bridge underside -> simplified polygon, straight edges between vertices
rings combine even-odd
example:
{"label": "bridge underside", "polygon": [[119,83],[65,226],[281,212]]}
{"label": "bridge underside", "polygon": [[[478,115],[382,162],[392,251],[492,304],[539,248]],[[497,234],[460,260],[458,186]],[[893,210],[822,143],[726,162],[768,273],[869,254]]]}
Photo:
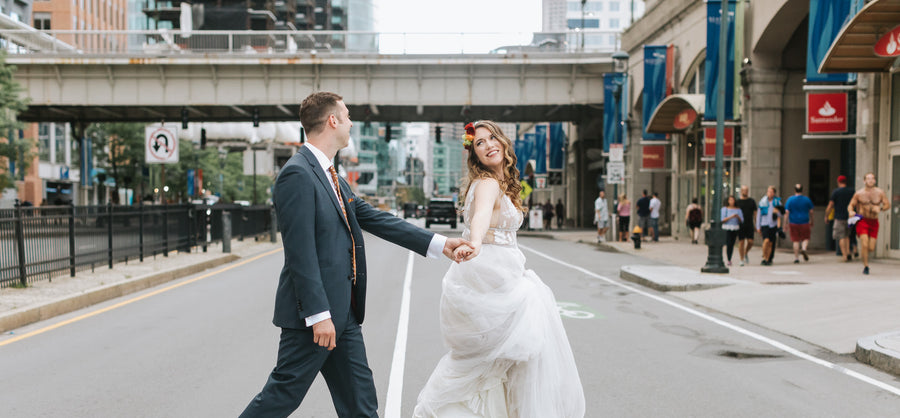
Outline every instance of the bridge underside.
{"label": "bridge underside", "polygon": [[[299,103],[289,105],[227,106],[223,105],[211,106],[194,105],[190,106],[89,106],[31,105],[26,111],[18,115],[19,120],[26,122],[146,122],[178,122],[182,120],[182,109],[187,109],[188,122],[251,122],[254,111],[258,111],[260,122],[281,121],[298,121]],[[573,121],[602,115],[602,103],[590,104],[537,105],[519,106],[447,106],[389,106],[348,103],[352,120],[359,122],[367,121],[390,122],[465,122],[480,119],[488,119],[507,122],[530,121]]]}

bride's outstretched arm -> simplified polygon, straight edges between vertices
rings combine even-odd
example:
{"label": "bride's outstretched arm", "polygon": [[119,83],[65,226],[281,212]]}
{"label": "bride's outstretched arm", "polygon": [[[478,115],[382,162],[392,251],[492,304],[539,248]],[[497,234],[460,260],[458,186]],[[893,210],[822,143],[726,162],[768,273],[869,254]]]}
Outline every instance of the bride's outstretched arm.
{"label": "bride's outstretched arm", "polygon": [[501,193],[499,183],[494,179],[486,179],[477,183],[473,193],[475,193],[473,198],[470,231],[470,239],[472,251],[464,260],[469,260],[477,256],[480,251],[485,236],[488,230],[495,205]]}

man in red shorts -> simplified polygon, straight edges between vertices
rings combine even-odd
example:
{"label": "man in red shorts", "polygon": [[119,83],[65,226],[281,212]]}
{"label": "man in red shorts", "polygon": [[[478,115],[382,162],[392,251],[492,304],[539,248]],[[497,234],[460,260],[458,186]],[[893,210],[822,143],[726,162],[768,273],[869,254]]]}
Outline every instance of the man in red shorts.
{"label": "man in red shorts", "polygon": [[851,219],[858,215],[860,216],[856,223],[856,231],[859,241],[859,247],[864,265],[863,274],[869,275],[869,252],[874,252],[879,228],[878,216],[880,212],[888,210],[890,205],[885,193],[882,189],[875,187],[876,181],[875,175],[870,172],[865,175],[864,179],[865,187],[855,193],[848,207],[848,212]]}

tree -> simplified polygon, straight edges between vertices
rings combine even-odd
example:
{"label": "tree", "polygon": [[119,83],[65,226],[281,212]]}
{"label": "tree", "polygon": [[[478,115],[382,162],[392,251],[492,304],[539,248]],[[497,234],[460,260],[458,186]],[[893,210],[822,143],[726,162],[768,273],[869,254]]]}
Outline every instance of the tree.
{"label": "tree", "polygon": [[108,175],[115,179],[114,196],[118,196],[118,189],[122,187],[136,189],[140,181],[140,172],[144,159],[144,131],[145,125],[141,123],[93,123],[87,128],[86,135],[93,140],[94,156],[99,165],[107,169]]}
{"label": "tree", "polygon": [[[33,141],[28,139],[19,138],[18,132],[24,128],[23,124],[17,120],[17,115],[27,109],[27,101],[19,97],[23,89],[13,78],[15,67],[5,63],[5,51],[0,50],[0,138],[5,137],[6,141],[0,141],[0,159],[13,163],[19,178],[23,178],[32,157]],[[0,191],[13,187],[15,180],[7,167],[0,166]]]}

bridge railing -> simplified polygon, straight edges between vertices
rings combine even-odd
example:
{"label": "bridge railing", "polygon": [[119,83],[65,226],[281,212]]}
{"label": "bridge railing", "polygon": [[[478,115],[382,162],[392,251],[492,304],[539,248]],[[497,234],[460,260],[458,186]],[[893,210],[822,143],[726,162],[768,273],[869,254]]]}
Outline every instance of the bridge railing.
{"label": "bridge railing", "polygon": [[0,47],[11,53],[26,54],[128,56],[159,57],[193,54],[238,56],[283,55],[358,54],[402,55],[435,54],[485,54],[504,55],[578,52],[589,53],[615,52],[619,44],[618,31],[593,30],[558,32],[498,33],[425,33],[342,31],[182,31],[176,29],[162,30],[0,30]]}
{"label": "bridge railing", "polygon": [[176,205],[18,207],[14,209],[0,209],[0,288],[18,285],[25,286],[38,280],[48,280],[66,274],[74,277],[76,272],[106,265],[111,269],[116,262],[143,261],[144,257],[165,256],[172,250],[189,251],[194,247],[206,251],[208,244],[223,241],[222,212],[231,212],[232,236],[240,240],[271,233],[271,206],[216,205],[212,206],[180,204]]}

